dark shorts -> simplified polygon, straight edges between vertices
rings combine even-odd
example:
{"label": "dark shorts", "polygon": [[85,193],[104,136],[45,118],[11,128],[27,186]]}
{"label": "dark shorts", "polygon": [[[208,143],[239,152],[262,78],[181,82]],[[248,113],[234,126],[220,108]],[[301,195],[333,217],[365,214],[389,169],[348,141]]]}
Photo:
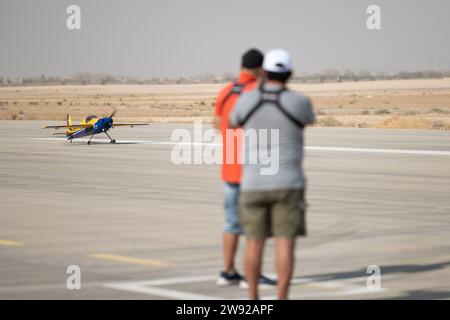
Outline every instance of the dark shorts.
{"label": "dark shorts", "polygon": [[241,192],[239,202],[239,217],[241,225],[247,238],[256,239],[264,239],[272,236],[279,237],[293,238],[297,236],[306,236],[306,206],[304,198],[304,189],[296,190],[283,190],[263,191]]}

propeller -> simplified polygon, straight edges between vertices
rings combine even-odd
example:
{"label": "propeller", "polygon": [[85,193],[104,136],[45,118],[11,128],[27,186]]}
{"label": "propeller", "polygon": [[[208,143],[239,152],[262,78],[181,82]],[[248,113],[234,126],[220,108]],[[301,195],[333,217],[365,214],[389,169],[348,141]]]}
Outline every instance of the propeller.
{"label": "propeller", "polygon": [[112,130],[113,121],[114,123],[113,118],[115,114],[116,114],[117,110],[116,108],[113,108],[113,110],[109,117],[108,117],[110,122],[109,125]]}
{"label": "propeller", "polygon": [[113,118],[116,113],[117,113],[117,109],[115,108],[113,108],[113,110],[110,116],[109,117],[109,118]]}

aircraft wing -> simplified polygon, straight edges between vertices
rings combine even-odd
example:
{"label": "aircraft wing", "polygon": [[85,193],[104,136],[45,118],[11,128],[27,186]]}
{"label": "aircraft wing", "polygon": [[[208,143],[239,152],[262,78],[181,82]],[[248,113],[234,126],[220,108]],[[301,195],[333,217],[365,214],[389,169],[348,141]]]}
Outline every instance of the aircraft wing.
{"label": "aircraft wing", "polygon": [[91,124],[75,124],[73,125],[64,125],[48,126],[44,126],[43,129],[51,128],[55,129],[64,128],[74,129],[79,128],[91,128],[94,126]]}
{"label": "aircraft wing", "polygon": [[118,124],[114,123],[113,123],[112,127],[121,126],[128,126],[132,127],[134,126],[149,125],[148,123],[116,123]]}

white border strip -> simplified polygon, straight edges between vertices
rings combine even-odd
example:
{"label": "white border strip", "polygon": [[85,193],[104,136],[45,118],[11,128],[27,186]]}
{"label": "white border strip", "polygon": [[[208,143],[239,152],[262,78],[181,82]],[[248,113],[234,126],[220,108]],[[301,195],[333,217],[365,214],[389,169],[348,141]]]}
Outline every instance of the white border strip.
{"label": "white border strip", "polygon": [[[436,150],[419,150],[397,149],[373,148],[360,148],[338,147],[316,146],[305,146],[305,150],[316,151],[344,152],[359,153],[367,153],[390,154],[420,155],[433,156],[450,156],[450,151]],[[200,145],[209,146],[221,146],[221,144],[208,143],[182,142],[164,141],[142,140],[116,140],[117,144],[124,143],[151,144],[156,145],[189,145],[196,146]],[[65,139],[59,138],[49,137],[47,138],[27,138],[32,140],[53,141],[65,141]],[[100,140],[94,139],[91,141],[98,143],[109,143],[109,140]],[[87,139],[77,139],[73,141],[87,142]]]}
{"label": "white border strip", "polygon": [[425,150],[418,150],[396,149],[388,149],[366,148],[356,148],[334,147],[312,146],[306,146],[305,148],[306,150],[321,151],[327,151],[346,152],[369,153],[397,154],[420,155],[444,156],[450,156],[450,151]]}
{"label": "white border strip", "polygon": [[[217,278],[213,276],[193,276],[189,277],[180,277],[143,281],[112,282],[101,285],[106,288],[149,295],[158,297],[181,300],[189,299],[190,300],[228,300],[227,298],[209,295],[205,295],[177,290],[160,288],[156,286],[173,285],[191,283],[211,282]],[[322,292],[315,292],[296,294],[292,294],[290,298],[297,299],[311,299],[370,294],[380,293],[388,290],[383,288],[374,290],[361,285],[356,285],[348,283],[362,278],[351,278],[344,281],[322,280],[315,278],[303,278],[301,279],[293,279],[291,283],[293,285],[306,284],[315,286],[327,290]],[[264,300],[272,300],[277,298],[273,295],[267,295],[260,298]],[[246,300],[246,297],[240,297],[235,300]]]}

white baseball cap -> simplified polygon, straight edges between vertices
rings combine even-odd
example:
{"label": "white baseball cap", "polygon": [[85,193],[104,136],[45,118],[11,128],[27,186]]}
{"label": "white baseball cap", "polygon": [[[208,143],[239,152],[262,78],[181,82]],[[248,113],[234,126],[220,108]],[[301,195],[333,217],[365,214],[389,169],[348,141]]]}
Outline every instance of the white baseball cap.
{"label": "white baseball cap", "polygon": [[264,58],[263,65],[263,69],[266,71],[278,73],[286,73],[292,71],[292,59],[289,53],[282,49],[272,49],[266,53]]}

